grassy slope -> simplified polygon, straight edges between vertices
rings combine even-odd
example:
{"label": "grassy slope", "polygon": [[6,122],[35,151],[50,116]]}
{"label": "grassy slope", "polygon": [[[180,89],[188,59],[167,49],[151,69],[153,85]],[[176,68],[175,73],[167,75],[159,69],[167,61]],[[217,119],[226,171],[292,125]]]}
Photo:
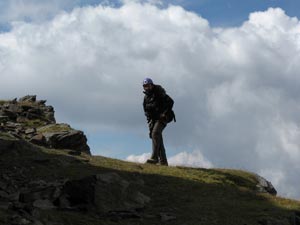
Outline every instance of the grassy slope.
{"label": "grassy slope", "polygon": [[[205,224],[213,225],[218,224],[227,225],[249,224],[247,225],[262,224],[264,220],[282,220],[281,224],[289,224],[288,219],[294,211],[300,211],[300,202],[272,196],[265,194],[258,194],[254,191],[256,183],[253,175],[244,171],[220,169],[198,169],[178,167],[169,167],[131,163],[98,156],[67,156],[65,151],[43,149],[37,151],[19,152],[2,156],[0,167],[1,172],[15,167],[23,169],[23,174],[30,174],[30,179],[56,180],[63,177],[74,178],[80,178],[89,175],[112,171],[116,172],[129,181],[136,182],[136,187],[143,193],[152,198],[143,213],[144,217],[140,219],[130,219],[118,221],[102,220],[92,213],[85,213],[60,211],[42,211],[44,218],[48,218],[52,221],[64,221],[64,224],[76,225],[113,224],[165,224],[161,222],[160,213],[165,213],[176,216],[176,220],[166,222],[166,224],[190,225]],[[0,210],[0,224],[6,224],[6,212]],[[36,163],[36,159],[50,159],[47,163]],[[144,181],[144,185],[137,184],[142,180]]]}

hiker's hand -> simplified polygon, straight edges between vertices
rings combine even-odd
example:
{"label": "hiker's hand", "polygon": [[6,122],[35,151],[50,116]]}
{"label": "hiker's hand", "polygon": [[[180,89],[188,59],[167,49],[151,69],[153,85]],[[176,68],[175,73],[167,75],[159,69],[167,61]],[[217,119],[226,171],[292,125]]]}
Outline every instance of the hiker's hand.
{"label": "hiker's hand", "polygon": [[165,120],[166,118],[166,116],[163,112],[160,116],[161,121],[162,120]]}

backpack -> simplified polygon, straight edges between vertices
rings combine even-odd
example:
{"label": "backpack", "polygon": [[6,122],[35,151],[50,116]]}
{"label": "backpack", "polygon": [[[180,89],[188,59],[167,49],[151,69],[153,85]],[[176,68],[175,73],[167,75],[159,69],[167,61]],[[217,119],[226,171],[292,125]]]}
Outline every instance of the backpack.
{"label": "backpack", "polygon": [[169,123],[173,121],[176,122],[176,119],[174,111],[172,110],[173,109],[169,110],[165,113],[166,117],[166,122]]}
{"label": "backpack", "polygon": [[166,94],[167,101],[168,101],[171,107],[170,108],[170,109],[165,112],[166,120],[167,123],[169,123],[173,121],[176,122],[176,119],[175,114],[172,108],[173,108],[174,102],[172,98],[168,95]]}

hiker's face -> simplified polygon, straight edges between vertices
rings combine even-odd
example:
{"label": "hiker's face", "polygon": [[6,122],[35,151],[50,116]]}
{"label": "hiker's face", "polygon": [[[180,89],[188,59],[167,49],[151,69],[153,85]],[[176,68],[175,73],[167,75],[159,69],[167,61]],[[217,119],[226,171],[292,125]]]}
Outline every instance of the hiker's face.
{"label": "hiker's face", "polygon": [[145,84],[147,85],[143,85],[144,90],[147,91],[151,91],[153,87],[153,85],[151,84]]}

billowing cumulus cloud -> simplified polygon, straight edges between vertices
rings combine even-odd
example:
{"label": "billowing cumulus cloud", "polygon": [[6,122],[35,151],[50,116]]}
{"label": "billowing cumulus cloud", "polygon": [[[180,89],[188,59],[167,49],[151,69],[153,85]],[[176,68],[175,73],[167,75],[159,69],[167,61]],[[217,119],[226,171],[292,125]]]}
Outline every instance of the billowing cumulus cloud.
{"label": "billowing cumulus cloud", "polygon": [[[136,133],[137,137],[145,130],[145,119],[141,108],[142,94],[140,85],[143,77],[150,76],[156,82],[161,84],[174,99],[177,123],[170,125],[166,132],[168,136],[168,145],[178,149],[201,149],[200,159],[216,167],[225,167],[252,170],[272,181],[281,195],[300,198],[299,186],[300,164],[300,75],[300,25],[298,19],[287,16],[283,10],[271,8],[264,12],[253,12],[241,27],[223,28],[212,28],[207,20],[178,6],[160,7],[150,4],[143,4],[126,0],[120,8],[104,6],[76,8],[71,12],[60,13],[54,19],[40,23],[17,22],[10,32],[0,34],[0,90],[1,98],[11,98],[31,93],[37,94],[42,98],[46,98],[56,108],[59,119],[75,124],[88,131],[93,130],[109,131],[120,130]],[[188,158],[192,152],[176,156]],[[168,155],[176,155],[174,151]]]}
{"label": "billowing cumulus cloud", "polygon": [[170,158],[169,161],[170,165],[180,166],[199,167],[205,168],[209,168],[213,167],[212,163],[209,161],[202,155],[201,151],[194,151],[190,153],[186,152],[182,152]]}
{"label": "billowing cumulus cloud", "polygon": [[73,1],[69,0],[12,0],[2,0],[0,3],[0,23],[9,23],[15,21],[20,21],[24,20],[29,21],[44,21],[51,17],[52,17],[63,9],[67,9],[74,4],[78,3],[78,0]]}
{"label": "billowing cumulus cloud", "polygon": [[[185,151],[177,154],[169,158],[168,163],[172,166],[182,166],[207,168],[211,168],[214,166],[202,155],[201,151],[194,151],[190,153]],[[141,155],[131,155],[126,158],[127,161],[142,163],[144,163],[150,158],[151,154],[149,153],[144,153]]]}
{"label": "billowing cumulus cloud", "polygon": [[127,161],[140,163],[144,163],[148,160],[146,159],[149,159],[151,155],[151,153],[144,153],[141,155],[131,155],[126,158]]}

